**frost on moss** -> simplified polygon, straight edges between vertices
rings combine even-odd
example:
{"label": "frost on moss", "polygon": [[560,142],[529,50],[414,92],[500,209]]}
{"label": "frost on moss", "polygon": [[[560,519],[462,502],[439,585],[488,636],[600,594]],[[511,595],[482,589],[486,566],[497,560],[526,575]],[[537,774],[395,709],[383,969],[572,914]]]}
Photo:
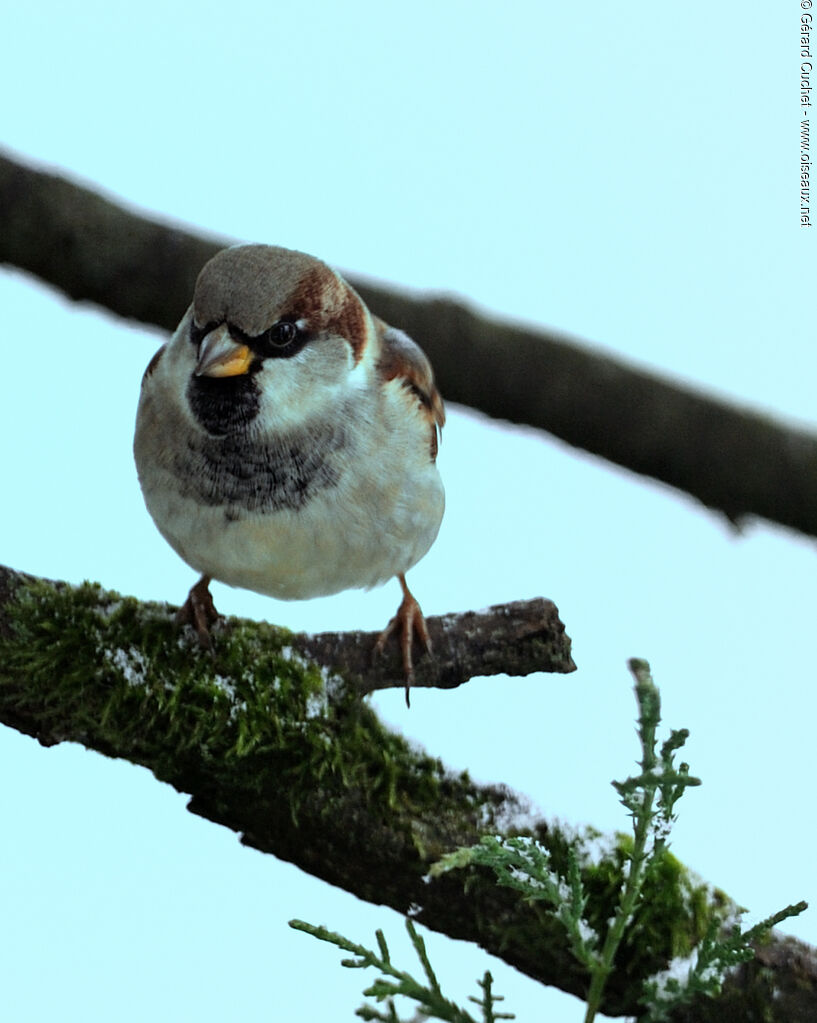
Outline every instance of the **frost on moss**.
{"label": "frost on moss", "polygon": [[262,745],[286,745],[286,732],[297,722],[300,731],[309,721],[305,706],[323,687],[318,667],[281,655],[287,633],[269,626],[226,628],[218,640],[216,657],[199,648],[189,632],[178,630],[166,605],[142,604],[88,583],[76,588],[37,582],[19,589],[16,602],[10,607],[11,633],[3,642],[5,674],[25,674],[27,684],[20,700],[38,700],[45,724],[64,730],[69,722],[72,730],[127,745],[129,740],[145,740],[152,727],[161,732],[164,741],[171,736],[177,750],[201,744],[205,754],[234,758]]}
{"label": "frost on moss", "polygon": [[305,798],[331,804],[333,793],[353,793],[369,812],[388,811],[394,824],[404,813],[411,840],[422,856],[444,846],[450,831],[461,832],[478,819],[493,821],[504,801],[504,790],[477,789],[464,774],[452,775],[442,764],[383,727],[366,702],[324,667],[309,661],[291,647],[291,632],[268,624],[233,620],[214,632],[214,653],[201,649],[190,630],[179,630],[167,605],[140,602],[87,583],[77,587],[38,581],[21,585],[6,610],[12,627],[0,640],[0,683],[5,688],[4,703],[36,723],[36,733],[45,743],[66,739],[147,765],[161,778],[183,788],[185,763],[195,756],[217,772],[231,771],[238,782],[260,790],[271,785],[295,815]]}

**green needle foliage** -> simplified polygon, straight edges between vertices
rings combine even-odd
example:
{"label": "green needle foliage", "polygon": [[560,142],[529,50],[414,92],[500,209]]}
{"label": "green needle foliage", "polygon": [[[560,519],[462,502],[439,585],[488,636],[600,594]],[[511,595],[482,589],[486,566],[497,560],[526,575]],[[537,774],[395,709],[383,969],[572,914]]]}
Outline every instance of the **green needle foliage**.
{"label": "green needle foliage", "polygon": [[[373,951],[323,927],[315,926],[299,920],[289,921],[292,928],[303,931],[353,954],[356,958],[342,960],[342,965],[349,968],[376,968],[382,975],[362,993],[385,1005],[384,1013],[370,1005],[364,1005],[355,1012],[363,1020],[387,1023],[400,1023],[393,999],[401,996],[414,1000],[425,1017],[456,1023],[477,1023],[471,1015],[443,995],[427,954],[423,939],[417,932],[411,920],[406,919],[407,930],[426,977],[425,982],[419,981],[407,972],[397,969],[392,963],[388,946],[382,931],[378,930],[376,936],[379,952]],[[492,993],[492,978],[490,972],[486,972],[482,981],[478,982],[483,992],[480,998],[470,997],[482,1010],[482,1023],[493,1023],[501,1019],[513,1019],[514,1015],[497,1012],[494,1004],[502,999]]]}
{"label": "green needle foliage", "polygon": [[[527,903],[539,904],[563,925],[571,953],[586,970],[589,978],[585,1023],[595,1020],[625,934],[639,920],[646,884],[661,878],[677,803],[687,788],[701,784],[684,761],[676,765],[675,757],[689,736],[687,730],[673,730],[659,748],[656,741],[661,709],[660,694],[645,661],[631,660],[629,665],[635,680],[641,758],[637,775],[612,783],[632,822],[632,838],[620,847],[626,850],[614,912],[603,925],[591,923],[590,898],[577,849],[567,848],[566,868],[556,869],[550,851],[531,836],[483,836],[478,845],[459,849],[443,857],[431,870],[432,878],[455,869],[480,867],[492,869],[498,885],[516,890]],[[697,997],[719,995],[727,969],[753,958],[751,943],[780,922],[805,910],[803,901],[777,913],[744,932],[734,920],[728,927],[721,912],[711,912],[705,932],[691,954],[645,980],[641,1001],[646,1008],[638,1023],[663,1023],[673,1011]],[[375,967],[383,974],[364,994],[386,1004],[385,1014],[366,1004],[356,1013],[364,1019],[399,1023],[393,1000],[398,995],[415,1000],[425,1016],[455,1023],[474,1023],[470,1015],[443,996],[421,939],[410,920],[405,923],[426,977],[425,984],[393,966],[383,934],[377,931],[378,954],[324,928],[292,920],[291,925],[354,954],[358,958],[342,962],[348,967]],[[485,974],[482,999],[470,999],[481,1006],[483,1023],[514,1017],[495,1011],[489,972]]]}
{"label": "green needle foliage", "polygon": [[724,975],[729,968],[751,960],[755,955],[750,943],[787,918],[797,915],[807,908],[805,901],[785,908],[743,932],[736,923],[727,936],[719,936],[716,918],[712,919],[707,933],[689,958],[673,962],[669,969],[646,980],[641,1001],[647,1008],[646,1014],[639,1018],[639,1023],[664,1023],[677,1008],[690,1002],[698,995],[716,997],[720,992]]}

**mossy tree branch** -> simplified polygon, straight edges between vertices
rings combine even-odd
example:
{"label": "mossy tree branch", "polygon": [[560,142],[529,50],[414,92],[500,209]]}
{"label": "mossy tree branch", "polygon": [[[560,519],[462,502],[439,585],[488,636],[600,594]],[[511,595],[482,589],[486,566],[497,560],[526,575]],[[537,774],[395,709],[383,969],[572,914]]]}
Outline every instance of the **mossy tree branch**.
{"label": "mossy tree branch", "polygon": [[[811,535],[817,535],[817,437],[634,368],[556,334],[490,319],[449,298],[414,296],[349,276],[375,313],[414,336],[430,356],[444,396],[497,417],[534,426],[633,471],[670,484],[737,522],[748,516],[759,516]],[[173,330],[190,300],[197,273],[209,257],[232,240],[209,238],[134,213],[90,190],[0,155],[0,207],[3,211],[0,261],[28,271],[77,300],[91,301],[125,317]]]}
{"label": "mossy tree branch", "polygon": [[[189,810],[238,831],[242,842],[286,860],[365,899],[390,906],[443,933],[477,943],[534,978],[579,995],[586,993],[587,977],[570,955],[562,926],[478,870],[456,871],[428,881],[428,869],[443,853],[476,842],[482,834],[533,834],[550,849],[554,866],[566,863],[568,847],[582,840],[542,820],[533,821],[524,799],[501,786],[478,786],[385,728],[358,694],[359,681],[336,679],[337,668],[311,660],[309,641],[273,626],[232,620],[216,633],[214,655],[180,639],[171,608],[120,597],[94,586],[70,587],[0,569],[0,720],[48,745],[66,740],[149,767],[156,777],[191,795]],[[644,908],[624,942],[603,1010],[611,1014],[636,1013],[641,977],[665,966],[671,955],[684,954],[700,939],[712,914],[727,915],[733,906],[666,855],[650,884]],[[729,983],[725,1003],[702,1003],[684,1021],[745,1020],[761,1005],[772,1023],[811,1020],[817,1010],[817,968],[813,951],[797,942],[774,938]],[[586,883],[592,894],[592,923],[602,928],[612,912],[625,855],[613,841],[608,855],[583,859]],[[437,635],[440,646],[456,627],[448,621]]]}

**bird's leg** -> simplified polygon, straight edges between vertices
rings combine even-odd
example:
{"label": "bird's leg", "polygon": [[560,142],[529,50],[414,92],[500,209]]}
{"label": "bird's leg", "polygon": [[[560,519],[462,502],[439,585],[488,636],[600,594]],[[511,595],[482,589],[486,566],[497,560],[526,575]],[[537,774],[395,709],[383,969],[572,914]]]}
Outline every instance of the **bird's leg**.
{"label": "bird's leg", "polygon": [[181,625],[187,624],[192,626],[196,633],[201,646],[208,649],[212,649],[212,643],[209,629],[219,620],[220,616],[215,607],[209,587],[212,578],[204,574],[191,589],[186,601],[180,608],[176,616],[176,624]]}
{"label": "bird's leg", "polygon": [[395,615],[378,637],[374,649],[374,655],[381,655],[390,636],[399,630],[406,685],[405,689],[406,703],[410,707],[410,688],[414,678],[412,654],[412,645],[415,633],[427,652],[431,653],[431,641],[423,614],[417,601],[409,590],[404,575],[399,573],[398,577],[403,593],[403,599]]}

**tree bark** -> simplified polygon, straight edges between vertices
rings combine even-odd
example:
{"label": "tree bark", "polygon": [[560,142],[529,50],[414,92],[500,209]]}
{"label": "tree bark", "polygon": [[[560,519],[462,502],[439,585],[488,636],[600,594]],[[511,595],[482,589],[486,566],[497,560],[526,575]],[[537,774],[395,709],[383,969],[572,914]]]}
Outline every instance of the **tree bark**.
{"label": "tree bark", "polygon": [[[277,856],[364,899],[389,906],[444,934],[475,942],[532,977],[583,997],[588,979],[569,952],[561,925],[479,871],[453,871],[429,880],[428,869],[445,852],[477,842],[482,834],[532,834],[549,848],[555,869],[565,869],[568,846],[581,850],[581,839],[544,820],[532,820],[526,800],[503,786],[476,785],[464,774],[454,774],[383,726],[360,695],[355,666],[374,638],[355,633],[311,637],[232,618],[214,631],[214,652],[202,651],[191,631],[179,633],[170,606],[136,601],[88,584],[78,587],[36,579],[0,567],[0,721],[49,745],[67,740],[150,768],[156,777],[191,795],[189,810],[238,831],[243,843]],[[725,917],[733,909],[669,856],[651,881],[638,920],[626,939],[602,1009],[609,1014],[637,1014],[641,978],[665,967],[673,950],[695,946],[713,913]],[[761,1018],[776,1023],[804,1023],[817,1015],[817,957],[806,945],[774,935],[758,949],[758,958],[728,980],[725,1000],[699,1003],[676,1020],[691,1023]],[[485,611],[491,641],[481,638],[490,670],[571,670],[570,645],[553,604],[544,600]],[[456,666],[462,678],[478,669],[470,639],[479,617],[469,613],[429,620],[444,685]],[[602,928],[613,912],[625,855],[612,838],[608,856],[583,862],[591,922]],[[469,648],[470,667],[459,665],[462,644]],[[353,668],[344,680],[343,661]]]}
{"label": "tree bark", "polygon": [[[415,661],[412,688],[455,688],[473,677],[503,674],[522,676],[537,671],[568,673],[576,669],[571,653],[571,644],[553,601],[538,598],[493,606],[484,610],[428,617],[426,621],[433,652]],[[292,637],[292,646],[306,656],[340,673],[361,695],[389,688],[401,688],[405,685],[402,657],[397,643],[388,644],[382,656],[373,659],[372,651],[379,634],[356,632],[299,634]]]}
{"label": "tree bark", "polygon": [[[411,334],[429,354],[444,396],[498,418],[536,426],[571,444],[631,470],[678,488],[736,523],[758,516],[815,537],[817,533],[817,436],[626,365],[554,333],[505,323],[477,314],[462,303],[445,297],[417,297],[348,275],[374,313]],[[124,317],[172,330],[189,304],[197,274],[205,262],[231,240],[207,237],[136,214],[84,187],[0,155],[0,208],[3,212],[0,260],[33,274],[77,300],[94,302]]]}

